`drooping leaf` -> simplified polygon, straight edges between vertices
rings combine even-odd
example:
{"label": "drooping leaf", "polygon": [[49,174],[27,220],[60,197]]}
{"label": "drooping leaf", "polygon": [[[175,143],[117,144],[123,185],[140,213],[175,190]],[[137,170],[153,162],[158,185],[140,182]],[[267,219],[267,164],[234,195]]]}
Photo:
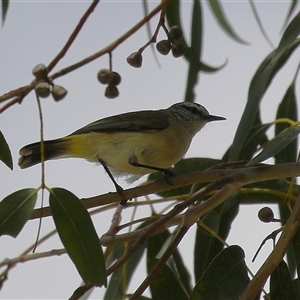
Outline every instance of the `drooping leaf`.
{"label": "drooping leaf", "polygon": [[[294,80],[288,89],[283,99],[278,108],[277,113],[276,119],[283,118],[287,118],[295,121],[298,119],[297,112],[297,101],[295,91],[295,83]],[[275,163],[277,164],[282,163],[295,162],[297,158],[297,140],[295,139],[281,151],[275,155]],[[275,135],[277,136],[281,132],[286,129],[287,129],[289,125],[284,123],[278,123],[275,127]]]}
{"label": "drooping leaf", "polygon": [[290,7],[286,17],[286,20],[285,20],[283,28],[285,28],[287,25],[290,19],[290,18],[294,12],[297,5],[297,2],[299,1],[295,0],[291,0]]}
{"label": "drooping leaf", "polygon": [[85,283],[97,286],[106,285],[106,271],[104,258],[98,237],[89,214],[79,199],[69,191],[61,188],[52,188],[49,201],[52,214],[59,236],[71,259],[75,265],[80,275]]}
{"label": "drooping leaf", "polygon": [[292,280],[287,265],[283,260],[277,267],[272,274],[270,280],[270,298],[273,299],[280,300],[293,299],[297,299],[293,286]]}
{"label": "drooping leaf", "polygon": [[300,126],[294,126],[296,127],[291,127],[283,131],[279,134],[267,144],[265,148],[255,157],[247,164],[248,166],[256,164],[265,160],[275,155],[285,148],[293,141],[296,139],[300,132]]}
{"label": "drooping leaf", "polygon": [[[113,273],[110,279],[105,295],[104,300],[119,299],[124,299],[127,292],[128,286],[133,275],[136,270],[136,268],[141,259],[147,245],[147,243],[142,244],[138,250],[130,257],[131,258],[115,271]],[[130,243],[119,244],[112,246],[109,257],[108,256],[107,262],[109,262],[109,265],[114,261],[120,258],[134,242],[128,242]],[[147,221],[138,227],[137,230],[142,228],[149,224]]]}
{"label": "drooping leaf", "polygon": [[17,191],[4,198],[0,203],[0,235],[9,235],[15,238],[19,233],[23,227],[30,217],[36,203],[37,195],[37,190],[29,188]]}
{"label": "drooping leaf", "polygon": [[[203,228],[199,226],[196,232],[196,237],[194,251],[194,272],[195,280],[198,281],[201,277],[216,255],[219,254],[220,250],[219,244],[221,244],[221,250],[223,245],[213,236]],[[215,211],[211,211],[205,215],[205,217],[201,220],[204,224],[217,233],[219,229],[219,215]]]}
{"label": "drooping leaf", "polygon": [[189,300],[194,300],[203,299],[207,300],[224,299],[238,299],[241,294],[249,282],[246,265],[244,259],[244,251],[238,246],[230,246],[222,251],[211,263],[197,283]]}
{"label": "drooping leaf", "polygon": [[270,53],[262,63],[255,74],[251,82],[248,95],[248,100],[236,133],[234,139],[229,155],[229,160],[233,161],[237,159],[250,129],[251,129],[254,120],[259,107],[260,102],[265,92],[266,91],[275,75],[286,62],[295,49],[299,46],[300,40],[296,39],[300,32],[300,18],[298,14],[288,26],[282,37],[277,49]]}
{"label": "drooping leaf", "polygon": [[201,4],[199,0],[194,0],[193,5],[192,23],[191,34],[191,45],[189,49],[189,65],[187,83],[185,95],[185,102],[195,102],[195,96],[194,89],[198,82],[198,78],[199,70],[197,63],[201,60],[202,44],[203,33],[202,30],[202,17]]}
{"label": "drooping leaf", "polygon": [[[152,282],[150,288],[153,300],[160,299],[189,299],[187,291],[183,283],[183,280],[180,279],[180,275],[178,272],[174,272],[174,268],[171,267],[171,264],[166,264]],[[169,232],[166,231],[161,234],[150,237],[148,241],[147,256],[147,267],[149,273],[158,260],[158,256],[161,250],[170,236]],[[172,263],[176,264],[176,260],[171,258]],[[174,250],[179,253],[178,250]]]}
{"label": "drooping leaf", "polygon": [[253,12],[255,18],[260,30],[266,41],[267,41],[271,48],[275,48],[274,47],[264,28],[262,22],[260,18],[257,10],[255,6],[255,4],[253,0],[249,0],[250,5]]}
{"label": "drooping leaf", "polygon": [[2,26],[3,26],[5,21],[9,5],[9,0],[2,0]]}
{"label": "drooping leaf", "polygon": [[244,44],[248,44],[243,39],[238,36],[230,24],[226,17],[220,2],[219,0],[209,0],[208,3],[216,19],[220,25],[228,35],[236,41],[241,43]]}
{"label": "drooping leaf", "polygon": [[0,160],[4,162],[10,169],[13,169],[13,163],[12,159],[11,152],[7,143],[1,131],[0,132]]}

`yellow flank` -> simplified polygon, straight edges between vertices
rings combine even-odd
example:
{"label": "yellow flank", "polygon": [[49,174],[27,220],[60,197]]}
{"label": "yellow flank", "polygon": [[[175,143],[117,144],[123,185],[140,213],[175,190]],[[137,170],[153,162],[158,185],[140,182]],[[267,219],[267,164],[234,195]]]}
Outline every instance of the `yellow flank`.
{"label": "yellow flank", "polygon": [[[101,133],[93,132],[85,134],[73,135],[68,136],[62,139],[69,142],[66,151],[65,156],[83,158],[93,162],[99,162],[99,159],[103,161],[111,168],[112,172],[119,174],[125,173],[138,174],[145,174],[154,172],[154,170],[133,166],[128,163],[129,158],[134,156],[137,162],[141,164],[162,168],[168,168],[178,161],[186,152],[191,142],[186,138],[187,134],[182,134],[184,129],[182,128],[177,131],[164,130],[148,132],[117,132]],[[174,138],[174,131],[176,135]]]}

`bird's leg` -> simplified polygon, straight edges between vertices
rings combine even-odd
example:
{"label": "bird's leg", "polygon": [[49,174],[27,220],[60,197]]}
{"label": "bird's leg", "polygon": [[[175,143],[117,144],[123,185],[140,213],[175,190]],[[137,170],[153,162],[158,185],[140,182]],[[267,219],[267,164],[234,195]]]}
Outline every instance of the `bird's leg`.
{"label": "bird's leg", "polygon": [[[101,164],[110,178],[114,185],[118,194],[123,197],[123,188],[119,185],[118,184],[111,173],[105,162],[103,161],[99,158],[98,159],[98,160]],[[121,203],[123,201],[122,199]]]}
{"label": "bird's leg", "polygon": [[169,179],[171,177],[175,176],[175,175],[172,171],[168,170],[168,169],[151,166],[146,165],[138,163],[136,157],[133,155],[129,157],[128,162],[131,165],[137,167],[141,167],[150,169],[162,172],[163,173],[164,173],[165,178],[166,182],[170,184]]}

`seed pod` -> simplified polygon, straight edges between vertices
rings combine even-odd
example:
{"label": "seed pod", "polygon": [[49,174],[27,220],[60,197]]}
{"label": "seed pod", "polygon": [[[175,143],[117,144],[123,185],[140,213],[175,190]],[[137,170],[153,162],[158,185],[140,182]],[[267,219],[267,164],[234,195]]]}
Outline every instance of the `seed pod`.
{"label": "seed pod", "polygon": [[111,84],[116,86],[120,84],[121,80],[121,78],[120,74],[116,72],[112,72],[113,74],[113,78],[111,82]]}
{"label": "seed pod", "polygon": [[98,72],[97,77],[100,83],[105,84],[110,84],[113,79],[114,75],[113,77],[113,72],[111,70],[107,69],[102,69]]}
{"label": "seed pod", "polygon": [[258,218],[263,222],[268,223],[273,221],[274,219],[274,214],[271,208],[267,207],[265,207],[261,209],[260,210],[258,213]]}
{"label": "seed pod", "polygon": [[43,64],[39,64],[33,68],[32,72],[34,76],[35,76],[37,80],[46,80],[47,78],[47,69],[45,65]]}
{"label": "seed pod", "polygon": [[172,55],[176,58],[181,57],[187,50],[187,48],[183,43],[179,42],[174,42],[172,45]]}
{"label": "seed pod", "polygon": [[163,55],[167,55],[170,51],[172,47],[172,45],[170,41],[168,40],[162,40],[156,44],[156,48],[159,53]]}
{"label": "seed pod", "polygon": [[176,40],[180,39],[183,35],[183,33],[182,29],[178,26],[172,26],[169,31],[169,38],[172,40]]}
{"label": "seed pod", "polygon": [[140,52],[135,52],[133,53],[127,57],[127,60],[128,64],[132,66],[133,67],[138,68],[142,66],[142,56]]}
{"label": "seed pod", "polygon": [[67,94],[67,90],[63,87],[58,85],[53,85],[52,91],[52,95],[55,101],[59,101],[63,99]]}
{"label": "seed pod", "polygon": [[49,83],[45,82],[41,82],[39,83],[35,86],[35,90],[38,96],[42,98],[45,98],[49,96],[50,92],[50,87]]}
{"label": "seed pod", "polygon": [[105,91],[105,96],[110,99],[114,99],[114,98],[118,97],[119,93],[118,88],[114,85],[108,85]]}

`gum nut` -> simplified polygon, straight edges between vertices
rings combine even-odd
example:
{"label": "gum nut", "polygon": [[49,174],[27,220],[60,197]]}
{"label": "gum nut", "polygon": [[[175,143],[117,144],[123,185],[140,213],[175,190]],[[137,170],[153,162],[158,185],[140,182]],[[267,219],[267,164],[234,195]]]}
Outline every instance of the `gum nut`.
{"label": "gum nut", "polygon": [[138,68],[142,66],[142,57],[141,53],[137,52],[135,52],[133,53],[127,57],[127,60],[128,64],[132,66],[133,67]]}
{"label": "gum nut", "polygon": [[118,88],[116,86],[112,85],[108,85],[105,91],[105,96],[110,99],[114,99],[114,98],[118,97],[119,93]]}
{"label": "gum nut", "polygon": [[112,72],[113,74],[113,78],[111,82],[111,84],[116,86],[120,84],[121,80],[121,78],[120,74],[116,72]]}
{"label": "gum nut", "polygon": [[258,213],[258,218],[263,222],[268,223],[273,221],[274,219],[274,214],[271,208],[267,207],[265,207],[261,209],[260,210]]}
{"label": "gum nut", "polygon": [[98,72],[97,77],[100,83],[104,84],[108,84],[112,81],[114,76],[113,77],[113,72],[111,70],[107,69],[102,69]]}
{"label": "gum nut", "polygon": [[183,36],[183,32],[181,28],[178,26],[172,26],[169,31],[169,37],[171,40],[175,40],[179,39]]}
{"label": "gum nut", "polygon": [[67,94],[67,90],[63,87],[58,85],[54,85],[52,89],[52,95],[55,101],[59,101],[63,99]]}
{"label": "gum nut", "polygon": [[168,40],[163,40],[161,41],[156,44],[156,48],[159,53],[163,55],[167,55],[170,51],[172,47],[172,45],[170,41]]}
{"label": "gum nut", "polygon": [[176,42],[172,44],[172,53],[175,58],[181,57],[187,50],[187,47],[182,43]]}
{"label": "gum nut", "polygon": [[38,96],[42,98],[45,98],[49,96],[50,92],[50,87],[49,83],[45,82],[41,82],[39,83],[35,86],[35,90]]}
{"label": "gum nut", "polygon": [[43,64],[39,64],[33,68],[32,72],[34,76],[35,76],[37,80],[46,79],[47,77],[47,69],[45,65]]}

